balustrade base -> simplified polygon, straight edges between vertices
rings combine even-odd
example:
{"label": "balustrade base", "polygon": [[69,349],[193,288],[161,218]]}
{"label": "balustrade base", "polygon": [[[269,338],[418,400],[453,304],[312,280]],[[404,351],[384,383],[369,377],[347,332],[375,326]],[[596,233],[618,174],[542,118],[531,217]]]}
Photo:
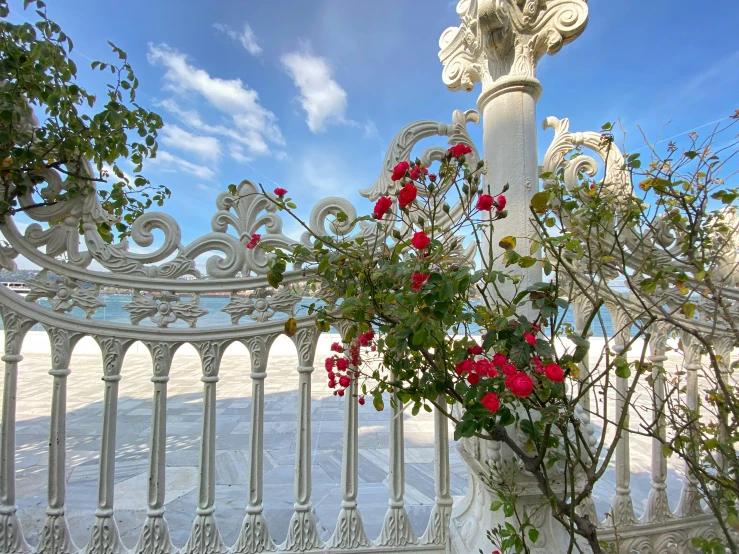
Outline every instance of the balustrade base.
{"label": "balustrade base", "polygon": [[122,542],[117,524],[114,517],[112,516],[96,517],[91,530],[89,542],[85,549],[85,554],[127,554],[128,551]]}
{"label": "balustrade base", "polygon": [[7,514],[0,514],[0,554],[25,554],[30,553],[33,549],[26,543],[20,521],[16,513],[14,512]]}

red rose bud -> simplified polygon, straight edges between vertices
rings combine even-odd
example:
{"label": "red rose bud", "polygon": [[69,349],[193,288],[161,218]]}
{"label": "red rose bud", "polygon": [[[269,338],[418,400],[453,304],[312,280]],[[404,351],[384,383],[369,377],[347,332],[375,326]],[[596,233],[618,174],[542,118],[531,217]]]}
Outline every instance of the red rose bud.
{"label": "red rose bud", "polygon": [[467,380],[469,384],[474,386],[475,385],[479,382],[480,378],[476,373],[470,373],[467,378]]}
{"label": "red rose bud", "polygon": [[458,144],[451,147],[447,152],[452,154],[451,155],[458,158],[472,152],[472,149],[468,146],[462,143],[458,143]]}
{"label": "red rose bud", "polygon": [[412,246],[418,250],[422,250],[428,247],[431,241],[429,237],[422,231],[420,231],[415,233],[411,241]]}
{"label": "red rose bud", "polygon": [[363,405],[365,404],[365,400],[364,397],[359,397],[358,399],[358,403],[361,405]]}
{"label": "red rose bud", "polygon": [[331,371],[332,370],[334,366],[335,360],[333,357],[330,357],[325,359],[325,367],[327,371]]}
{"label": "red rose bud", "polygon": [[503,195],[499,195],[495,200],[495,206],[498,212],[503,211],[505,208],[507,201],[505,196]]}
{"label": "red rose bud", "polygon": [[417,195],[417,190],[416,186],[412,183],[407,183],[400,191],[398,197],[398,203],[401,208],[405,208],[416,199]]}
{"label": "red rose bud", "polygon": [[475,345],[475,346],[467,348],[467,352],[472,355],[478,355],[482,354],[483,351],[481,346],[479,345]]}
{"label": "red rose bud", "polygon": [[284,197],[287,193],[288,192],[286,189],[278,187],[274,189],[274,194],[278,196],[279,197]]}
{"label": "red rose bud", "polygon": [[517,368],[513,364],[509,363],[507,363],[503,365],[501,370],[504,374],[509,376],[514,374],[517,372]]}
{"label": "red rose bud", "polygon": [[482,405],[491,412],[493,413],[497,412],[500,407],[500,402],[497,395],[495,393],[489,392],[484,395],[481,401]]}
{"label": "red rose bud", "polygon": [[403,161],[398,163],[393,170],[392,177],[390,178],[394,181],[397,181],[403,178],[409,169],[410,165],[407,161]]}
{"label": "red rose bud", "polygon": [[334,352],[341,353],[343,352],[343,347],[337,342],[332,343],[330,350]]}
{"label": "red rose bud", "polygon": [[343,397],[344,395],[344,391],[345,390],[341,389],[337,391],[338,396]]}
{"label": "red rose bud", "polygon": [[391,207],[393,202],[390,197],[380,197],[377,202],[374,208],[374,214],[376,219],[382,219]]}
{"label": "red rose bud", "polygon": [[436,182],[437,176],[436,174],[431,174],[428,176],[429,180],[433,183]]}
{"label": "red rose bud", "polygon": [[346,375],[342,375],[339,379],[339,385],[345,388],[349,386],[351,383],[351,379],[350,377]]}
{"label": "red rose bud", "polygon": [[530,345],[535,346],[536,344],[536,340],[535,336],[529,333],[524,334],[524,336],[525,341]]}
{"label": "red rose bud", "polygon": [[250,241],[246,246],[247,249],[254,249],[257,245],[261,239],[261,235],[255,233],[254,235],[253,233]]}
{"label": "red rose bud", "polygon": [[494,203],[493,197],[487,194],[483,194],[478,197],[478,200],[476,206],[477,209],[483,211],[491,211]]}
{"label": "red rose bud", "polygon": [[348,359],[344,358],[339,358],[336,363],[336,367],[341,371],[345,371],[348,367],[349,363]]}

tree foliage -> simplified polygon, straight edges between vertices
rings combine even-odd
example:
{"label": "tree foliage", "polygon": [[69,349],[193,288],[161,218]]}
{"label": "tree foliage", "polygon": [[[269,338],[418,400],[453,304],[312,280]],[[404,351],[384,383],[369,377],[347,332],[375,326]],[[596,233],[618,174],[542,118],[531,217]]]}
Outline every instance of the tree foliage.
{"label": "tree foliage", "polygon": [[[30,208],[64,201],[77,196],[97,193],[115,228],[108,222],[100,222],[98,228],[104,238],[111,241],[114,230],[124,237],[134,219],[153,204],[161,205],[171,192],[165,187],[152,185],[141,173],[144,159],[157,156],[157,131],[162,127],[162,118],[135,102],[139,83],[124,51],[109,43],[118,60],[114,63],[92,61],[92,69],[111,74],[113,80],[108,84],[103,102],[87,91],[77,80],[78,69],[71,56],[73,42],[56,23],[49,18],[43,1],[24,0],[24,9],[33,8],[38,19],[34,24],[9,22],[10,8],[7,0],[0,0],[0,219]],[[60,173],[66,180],[62,191],[55,195],[42,194],[42,185],[52,171]],[[129,177],[120,167],[123,159],[131,161],[133,177]]]}

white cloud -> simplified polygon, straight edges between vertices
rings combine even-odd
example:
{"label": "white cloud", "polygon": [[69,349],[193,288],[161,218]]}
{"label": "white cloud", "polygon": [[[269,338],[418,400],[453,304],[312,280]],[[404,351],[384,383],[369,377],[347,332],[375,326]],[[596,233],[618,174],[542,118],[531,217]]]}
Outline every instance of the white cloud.
{"label": "white cloud", "polygon": [[215,176],[215,171],[209,167],[198,165],[178,157],[166,151],[161,150],[157,152],[157,157],[149,159],[151,166],[166,172],[173,172],[177,171],[182,172],[189,173],[200,179],[209,180],[213,180]]}
{"label": "white cloud", "polygon": [[242,163],[246,163],[252,161],[252,159],[244,154],[243,149],[240,145],[236,144],[231,144],[229,147],[229,151],[231,158],[238,162]]}
{"label": "white cloud", "polygon": [[234,29],[226,25],[218,23],[214,23],[213,27],[220,32],[226,35],[233,40],[239,41],[242,45],[251,55],[256,56],[262,52],[262,49],[257,42],[255,34],[247,22],[245,23],[241,32],[239,33]]}
{"label": "white cloud", "polygon": [[331,69],[326,60],[306,52],[292,52],[282,56],[281,61],[284,67],[300,91],[299,101],[307,115],[306,122],[310,130],[315,133],[325,130],[327,124],[332,123],[346,124],[345,114],[347,106],[347,95],[343,88],[333,79]]}
{"label": "white cloud", "polygon": [[216,190],[216,187],[214,186],[202,183],[198,183],[195,185],[197,189],[208,192],[212,192]]}
{"label": "white cloud", "polygon": [[[164,44],[154,45],[150,43],[147,58],[151,64],[165,67],[165,88],[179,94],[190,92],[198,93],[213,107],[231,117],[236,130],[225,128],[221,129],[222,134],[229,134],[239,135],[239,139],[249,150],[253,154],[266,154],[271,151],[268,142],[283,147],[285,141],[277,124],[276,116],[260,104],[258,93],[244,84],[240,79],[224,79],[213,77],[207,72],[192,65],[186,55]],[[209,127],[199,117],[198,113],[189,110],[188,114],[197,124],[192,127],[204,130]]]}
{"label": "white cloud", "polygon": [[220,142],[214,137],[195,135],[175,125],[169,124],[163,128],[161,139],[162,143],[167,146],[192,153],[204,160],[217,160],[220,154]]}

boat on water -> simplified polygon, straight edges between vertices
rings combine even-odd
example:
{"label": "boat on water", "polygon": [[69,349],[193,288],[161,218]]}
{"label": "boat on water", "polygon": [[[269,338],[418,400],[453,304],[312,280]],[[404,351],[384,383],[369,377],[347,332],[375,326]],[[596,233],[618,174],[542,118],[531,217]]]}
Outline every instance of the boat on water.
{"label": "boat on water", "polygon": [[24,297],[30,292],[30,288],[26,284],[22,282],[2,282],[1,284]]}

